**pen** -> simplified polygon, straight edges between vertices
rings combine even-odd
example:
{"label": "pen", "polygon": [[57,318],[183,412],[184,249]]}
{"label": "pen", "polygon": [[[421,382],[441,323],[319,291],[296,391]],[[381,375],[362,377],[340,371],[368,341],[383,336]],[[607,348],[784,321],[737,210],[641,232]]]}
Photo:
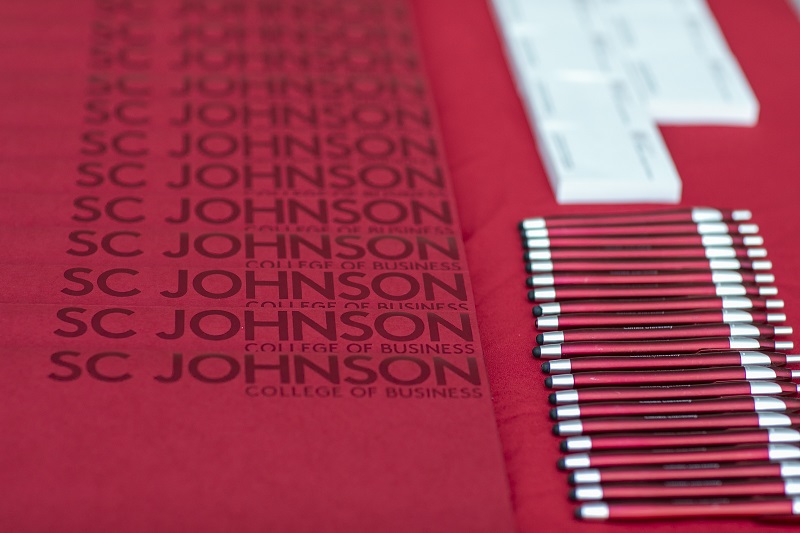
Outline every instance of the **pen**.
{"label": "pen", "polygon": [[800,398],[780,398],[768,396],[737,396],[709,399],[670,400],[654,401],[595,403],[583,404],[573,404],[555,407],[550,410],[550,417],[555,420],[582,418],[653,415],[672,414],[691,414],[737,412],[780,412],[800,410]]}
{"label": "pen", "polygon": [[647,271],[643,272],[635,271],[620,273],[565,273],[537,274],[527,278],[526,283],[529,287],[544,287],[578,285],[607,285],[611,284],[620,285],[639,284],[684,283],[771,283],[775,281],[774,275],[766,273],[758,273],[750,271],[706,270],[704,271]]}
{"label": "pen", "polygon": [[709,481],[645,483],[602,485],[582,485],[570,490],[569,498],[574,501],[585,501],[615,499],[635,499],[658,498],[664,499],[685,498],[702,498],[747,496],[800,496],[800,479],[796,478],[782,479],[735,481]]}
{"label": "pen", "polygon": [[759,350],[784,351],[793,349],[793,341],[781,341],[770,339],[759,339],[747,337],[706,337],[696,338],[653,340],[623,341],[567,342],[556,344],[547,344],[533,348],[533,356],[537,358],[554,359],[584,355],[657,354],[688,353],[704,350]]}
{"label": "pen", "polygon": [[526,264],[526,271],[530,273],[545,272],[623,271],[643,271],[654,270],[658,271],[691,270],[768,270],[772,268],[771,261],[764,260],[724,259],[704,259],[635,259],[599,260],[567,260],[545,261],[531,261]]}
{"label": "pen", "polygon": [[562,215],[547,217],[539,217],[527,218],[520,222],[520,229],[524,229],[548,227],[567,227],[577,225],[598,224],[638,224],[661,223],[693,222],[744,221],[750,220],[753,214],[748,210],[722,210],[700,207],[686,209],[617,214],[573,215]]}
{"label": "pen", "polygon": [[766,380],[789,381],[800,376],[800,370],[792,370],[785,368],[775,368],[757,365],[716,367],[684,369],[624,371],[603,371],[550,375],[545,380],[545,384],[548,388],[559,389],[566,389],[597,386],[642,385],[668,385],[698,383],[706,383],[718,381],[741,380]]}
{"label": "pen", "polygon": [[534,261],[610,259],[630,260],[635,259],[657,259],[698,258],[713,259],[736,258],[744,259],[749,258],[762,258],[768,256],[765,248],[722,246],[695,246],[681,248],[671,247],[667,248],[663,247],[640,246],[635,248],[581,248],[569,249],[565,248],[543,249],[539,248],[527,250],[522,259],[530,262]]}
{"label": "pen", "polygon": [[695,233],[686,235],[650,235],[603,237],[560,237],[523,239],[523,247],[530,249],[619,247],[673,247],[710,246],[762,246],[764,242],[762,237],[755,235],[702,235]]}
{"label": "pen", "polygon": [[780,499],[745,501],[733,501],[706,503],[644,503],[640,504],[624,503],[615,504],[601,503],[591,503],[580,506],[575,513],[577,518],[589,520],[642,519],[726,517],[760,517],[770,515],[800,515],[800,498],[786,498]]}
{"label": "pen", "polygon": [[575,299],[608,298],[636,298],[694,296],[771,296],[776,295],[778,291],[775,287],[769,287],[728,283],[713,284],[709,283],[697,284],[653,284],[610,286],[568,286],[550,287],[533,289],[528,292],[528,298],[532,301],[538,302]]}
{"label": "pen", "polygon": [[638,431],[664,431],[702,429],[753,428],[764,428],[789,427],[800,424],[800,415],[771,412],[761,412],[757,413],[743,413],[658,415],[637,417],[592,418],[563,420],[553,425],[553,433],[557,436],[585,435],[598,433]]}
{"label": "pen", "polygon": [[561,451],[567,453],[621,449],[699,447],[727,445],[783,443],[800,443],[800,431],[792,428],[767,428],[765,429],[739,429],[715,431],[671,432],[662,432],[650,434],[622,434],[574,436],[568,437],[562,440],[559,446]]}
{"label": "pen", "polygon": [[622,236],[635,235],[674,235],[689,234],[708,235],[729,234],[750,235],[757,234],[760,228],[755,224],[741,224],[722,222],[710,222],[694,223],[681,223],[646,224],[636,225],[600,225],[544,228],[531,228],[521,230],[521,234],[525,239],[560,237]]}
{"label": "pen", "polygon": [[738,351],[688,354],[661,354],[632,356],[628,355],[618,356],[589,356],[566,359],[553,360],[542,363],[542,370],[548,374],[562,374],[576,372],[620,370],[627,369],[631,370],[656,369],[684,369],[702,367],[753,365],[772,366],[783,366],[787,364],[800,362],[800,355],[790,355],[773,352]]}
{"label": "pen", "polygon": [[780,382],[760,380],[743,381],[739,380],[705,384],[686,384],[654,386],[622,387],[604,387],[562,390],[551,393],[548,397],[549,403],[557,405],[586,402],[681,399],[750,395],[796,395],[800,390],[797,384],[790,382]]}
{"label": "pen", "polygon": [[[572,313],[566,312],[562,315],[544,315],[540,314],[536,321],[536,328],[541,329],[576,328],[614,326],[649,326],[726,323],[767,323],[784,322],[787,316],[782,313],[771,313],[762,309],[747,310],[724,309],[694,309],[690,310],[638,312],[634,311],[620,312],[605,312]],[[774,308],[782,306],[782,302],[774,299],[770,305]],[[565,307],[569,310],[576,301],[565,302]],[[727,306],[733,302],[720,302],[711,300],[712,304],[720,303]],[[542,304],[542,307],[554,305],[562,306],[560,304]],[[721,300],[738,299],[733,297],[726,297]],[[699,299],[701,303],[706,303],[706,299]],[[693,303],[684,303],[689,308]],[[745,298],[749,304],[753,302]]]}
{"label": "pen", "polygon": [[707,448],[689,448],[673,450],[660,450],[612,452],[580,453],[570,454],[563,457],[557,462],[558,468],[565,470],[602,467],[619,466],[652,465],[660,464],[683,463],[728,462],[753,461],[772,461],[797,460],[800,456],[800,448],[790,444],[769,444],[767,445],[753,445]]}
{"label": "pen", "polygon": [[571,472],[568,477],[568,482],[573,485],[578,485],[587,483],[628,482],[633,482],[645,480],[652,481],[725,479],[748,478],[767,478],[796,477],[800,476],[800,462],[788,460],[777,462],[765,461],[757,462],[735,463],[710,462],[694,464],[673,464],[649,466],[595,468],[578,469]]}
{"label": "pen", "polygon": [[617,312],[622,313],[645,312],[652,314],[674,311],[720,310],[727,309],[739,310],[744,309],[779,309],[784,307],[784,302],[780,300],[741,296],[698,296],[692,297],[678,296],[676,297],[617,298],[578,299],[572,300],[545,302],[535,305],[532,309],[534,316],[565,315],[583,313],[602,313]]}
{"label": "pen", "polygon": [[613,328],[598,328],[570,329],[540,333],[536,338],[536,343],[543,344],[614,340],[637,340],[705,337],[771,337],[792,334],[792,327],[783,326],[744,324],[737,323],[729,324],[702,324],[679,326],[666,325],[656,326]]}

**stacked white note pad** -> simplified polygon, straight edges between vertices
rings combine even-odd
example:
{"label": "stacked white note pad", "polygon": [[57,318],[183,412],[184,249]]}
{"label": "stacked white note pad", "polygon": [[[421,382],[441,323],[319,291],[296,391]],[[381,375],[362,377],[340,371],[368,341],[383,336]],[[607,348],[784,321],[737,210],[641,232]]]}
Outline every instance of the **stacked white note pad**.
{"label": "stacked white note pad", "polygon": [[706,124],[752,126],[758,121],[759,105],[742,72],[704,0],[594,0],[586,4],[604,29],[610,46],[618,53],[627,77],[646,105],[651,115],[658,123],[683,125]]}
{"label": "stacked white note pad", "polygon": [[655,123],[684,124],[753,124],[757,118],[758,105],[705,3],[697,0],[492,0],[511,66],[558,202],[565,203],[634,202],[679,202],[682,184]]}

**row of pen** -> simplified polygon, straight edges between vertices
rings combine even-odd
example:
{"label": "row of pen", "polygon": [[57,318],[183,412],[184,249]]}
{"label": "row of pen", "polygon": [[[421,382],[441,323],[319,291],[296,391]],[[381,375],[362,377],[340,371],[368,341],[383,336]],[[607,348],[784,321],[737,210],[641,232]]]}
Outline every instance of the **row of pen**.
{"label": "row of pen", "polygon": [[553,433],[561,438],[559,468],[567,472],[571,498],[579,502],[576,517],[594,520],[706,517],[787,517],[800,515],[800,405],[796,382],[800,371],[790,369],[800,356],[787,354],[794,344],[785,337],[791,334],[763,243],[749,211],[694,208],[669,211],[524,219],[520,224],[525,252],[528,291],[538,332],[533,356],[540,360],[549,394]]}

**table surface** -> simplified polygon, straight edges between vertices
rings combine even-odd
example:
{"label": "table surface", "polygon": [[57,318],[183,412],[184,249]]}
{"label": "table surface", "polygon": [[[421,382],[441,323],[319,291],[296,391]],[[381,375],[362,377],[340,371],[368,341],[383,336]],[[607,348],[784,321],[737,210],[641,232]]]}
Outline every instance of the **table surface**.
{"label": "table surface", "polygon": [[[518,526],[521,531],[563,531],[581,526],[572,517],[565,476],[556,470],[557,440],[550,435],[542,375],[529,354],[534,342],[533,322],[523,288],[524,273],[516,224],[524,217],[574,212],[653,208],[556,205],[504,57],[486,0],[416,0],[416,8],[423,49],[437,105],[460,214],[474,288],[482,339]],[[800,309],[800,260],[794,237],[798,227],[794,203],[800,196],[800,23],[786,0],[709,0],[710,5],[762,106],[757,127],[666,127],[661,130],[684,183],[683,205],[746,208],[752,210],[768,247],[781,297],[785,300],[790,325],[794,325]],[[784,530],[798,525],[754,525],[753,521],[681,521],[680,531],[691,532],[719,526],[729,531]],[[643,523],[592,525],[592,531],[640,531]],[[647,523],[649,531],[675,530],[675,522]]]}

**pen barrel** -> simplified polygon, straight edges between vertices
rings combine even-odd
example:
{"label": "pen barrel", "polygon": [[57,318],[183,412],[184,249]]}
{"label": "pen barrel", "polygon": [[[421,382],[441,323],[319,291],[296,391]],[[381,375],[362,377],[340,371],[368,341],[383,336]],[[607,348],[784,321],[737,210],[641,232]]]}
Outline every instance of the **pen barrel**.
{"label": "pen barrel", "polygon": [[[580,405],[580,414],[581,418],[672,414],[716,413],[729,411],[746,412],[753,412],[756,407],[754,397],[732,397],[712,400],[685,400],[660,402],[600,403]],[[777,403],[781,400],[772,399]]]}
{"label": "pen barrel", "polygon": [[769,515],[791,515],[793,511],[793,501],[789,499],[784,500],[764,501],[746,501],[726,503],[702,504],[679,504],[675,503],[663,504],[614,504],[608,506],[608,518],[612,520],[617,519],[649,519],[672,518],[741,517],[751,517]]}
{"label": "pen barrel", "polygon": [[[676,258],[699,259],[706,259],[711,256],[720,258],[745,259],[751,257],[748,247],[715,247],[693,246],[681,248],[662,248],[646,247],[622,249],[597,249],[589,248],[567,249],[553,249],[549,251],[548,259],[561,260],[619,259],[623,260],[636,259],[671,259]],[[526,255],[526,260],[537,260],[535,255]]]}
{"label": "pen barrel", "polygon": [[782,480],[774,480],[760,481],[716,483],[704,482],[690,482],[682,484],[654,484],[608,485],[602,487],[603,499],[684,498],[703,498],[749,496],[786,496],[786,483]]}
{"label": "pen barrel", "polygon": [[611,237],[549,237],[547,240],[550,248],[578,248],[583,247],[587,248],[610,247],[614,248],[621,247],[649,247],[664,246],[662,247],[694,246],[703,247],[703,242],[702,237],[698,234],[686,235],[664,237],[646,236]]}
{"label": "pen barrel", "polygon": [[542,283],[542,285],[569,286],[574,285],[625,285],[629,284],[708,283],[752,283],[759,279],[755,273],[743,271],[708,271],[682,272],[659,271],[649,272],[611,273],[568,273],[560,272],[544,275],[536,275],[531,278],[531,283],[535,286],[537,282],[532,280],[541,280],[546,278],[553,283]]}
{"label": "pen barrel", "polygon": [[590,468],[601,467],[646,465],[682,463],[726,462],[749,461],[769,461],[769,452],[767,447],[750,448],[712,449],[714,450],[701,449],[685,451],[670,451],[641,453],[637,452],[590,454]]}
{"label": "pen barrel", "polygon": [[771,339],[756,339],[748,337],[701,337],[694,338],[632,341],[567,342],[559,344],[546,345],[542,347],[543,357],[545,353],[553,353],[553,350],[558,351],[562,357],[590,355],[641,354],[670,354],[698,352],[704,350],[726,351],[731,350],[773,350],[776,342]]}
{"label": "pen barrel", "polygon": [[662,235],[723,234],[739,234],[741,225],[721,222],[699,224],[692,222],[684,223],[667,223],[627,225],[592,225],[563,227],[548,227],[544,229],[535,229],[523,230],[527,235],[545,235],[549,237],[583,237],[606,236]]}
{"label": "pen barrel", "polygon": [[[577,390],[577,402],[583,402],[666,399],[691,398],[705,398],[723,396],[734,396],[754,394],[754,389],[751,382],[745,381],[706,384],[702,385],[687,385],[642,387],[589,388]],[[766,386],[764,394],[777,395],[791,395],[796,394],[797,388],[787,383],[783,388],[780,383],[770,382],[763,382]]]}
{"label": "pen barrel", "polygon": [[736,309],[764,309],[768,306],[765,298],[739,297],[734,299],[715,296],[708,297],[678,297],[662,298],[656,297],[636,299],[593,299],[565,301],[560,302],[561,312],[559,316],[566,318],[567,314],[580,313],[629,312],[648,312],[717,310],[721,313],[724,307],[730,308],[733,303]]}
{"label": "pen barrel", "polygon": [[662,297],[707,296],[743,296],[760,295],[760,286],[736,284],[721,286],[708,283],[704,284],[650,284],[619,286],[561,286],[554,288],[541,288],[532,290],[534,301],[605,298],[639,298]]}
{"label": "pen barrel", "polygon": [[563,342],[578,342],[624,340],[673,339],[699,337],[723,337],[736,336],[759,337],[772,337],[775,329],[771,326],[746,324],[733,327],[729,324],[718,323],[716,324],[703,324],[682,326],[673,325],[615,328],[598,328],[572,329],[561,332],[563,336]]}
{"label": "pen barrel", "polygon": [[[673,327],[709,325],[717,326],[721,323],[728,324],[752,324],[760,327],[768,319],[767,312],[759,310],[752,310],[748,311],[738,310],[733,311],[710,309],[711,310],[669,311],[642,313],[637,312],[619,313],[592,313],[564,314],[558,316],[558,328],[578,328],[593,329],[586,326],[592,326],[596,329],[619,326],[624,326],[628,329],[639,328],[653,328],[669,326]],[[773,314],[772,319],[777,320],[778,314]],[[763,330],[774,332],[774,327]]]}
{"label": "pen barrel", "polygon": [[[757,414],[749,413],[740,413],[725,415],[667,415],[659,417],[600,419],[581,419],[582,434],[636,431],[700,430],[714,428],[724,429],[729,428],[760,428],[760,418]],[[792,422],[791,417],[783,415],[783,427],[790,427]],[[782,423],[775,419],[774,423]]]}
{"label": "pen barrel", "polygon": [[[552,272],[570,272],[593,271],[601,272],[608,271],[640,271],[655,270],[662,271],[685,270],[709,270],[712,264],[708,258],[704,258],[670,260],[666,259],[622,259],[612,260],[608,259],[598,260],[558,260],[552,261]],[[737,261],[738,265],[734,268],[750,268],[751,262],[746,262]]]}
{"label": "pen barrel", "polygon": [[739,352],[723,352],[719,353],[708,353],[669,355],[646,355],[633,357],[627,356],[594,356],[578,357],[569,360],[570,371],[575,372],[610,371],[628,369],[660,369],[664,370],[712,367],[739,366],[746,364],[767,365],[785,365],[785,357],[781,354],[758,352],[745,352],[745,357]]}
{"label": "pen barrel", "polygon": [[600,435],[591,437],[591,450],[598,451],[620,449],[655,448],[684,447],[749,444],[766,444],[770,442],[768,430],[760,429],[742,430],[713,432],[707,432],[643,435]]}
{"label": "pen barrel", "polygon": [[702,465],[686,464],[671,464],[666,467],[658,467],[604,468],[599,470],[599,479],[601,483],[616,482],[633,482],[645,479],[652,481],[692,480],[715,479],[728,479],[762,477],[782,477],[781,463],[765,462],[744,465],[719,463],[714,461]]}
{"label": "pen barrel", "polygon": [[750,219],[751,215],[748,211],[721,210],[713,208],[698,207],[687,209],[674,209],[641,213],[584,215],[566,215],[523,220],[520,227],[549,227],[597,226],[606,225],[643,224],[672,223],[729,222]]}
{"label": "pen barrel", "polygon": [[[616,371],[582,372],[572,374],[574,387],[611,386],[626,385],[648,385],[692,383],[708,383],[718,381],[725,381],[746,379],[748,373],[746,368],[742,366],[717,367],[681,370],[628,371]],[[771,379],[765,375],[764,379]],[[777,374],[771,378],[776,379]]]}
{"label": "pen barrel", "polygon": [[[663,258],[629,259],[623,258],[615,260],[611,259],[557,259],[549,262],[549,271],[556,272],[609,272],[621,270],[631,271],[652,270],[666,271],[683,270],[720,270],[719,261],[715,262],[705,256],[700,257],[679,259]],[[753,269],[753,261],[746,259],[740,260],[726,257],[725,262],[727,266],[726,270]],[[548,270],[534,262],[528,268],[528,272],[543,271]]]}

